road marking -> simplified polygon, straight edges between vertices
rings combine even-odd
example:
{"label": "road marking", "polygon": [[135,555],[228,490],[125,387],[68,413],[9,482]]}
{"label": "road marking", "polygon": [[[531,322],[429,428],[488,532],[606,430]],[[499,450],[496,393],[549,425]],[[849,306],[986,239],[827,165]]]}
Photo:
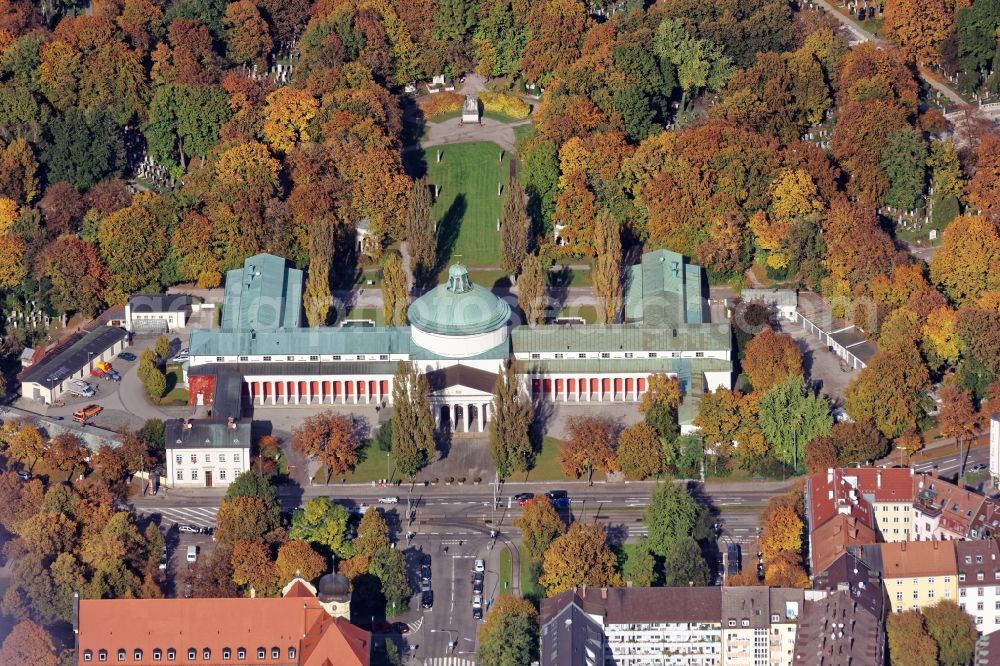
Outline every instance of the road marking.
{"label": "road marking", "polygon": [[450,657],[439,657],[425,658],[423,661],[424,666],[475,666],[475,662],[471,660],[460,657],[448,656]]}

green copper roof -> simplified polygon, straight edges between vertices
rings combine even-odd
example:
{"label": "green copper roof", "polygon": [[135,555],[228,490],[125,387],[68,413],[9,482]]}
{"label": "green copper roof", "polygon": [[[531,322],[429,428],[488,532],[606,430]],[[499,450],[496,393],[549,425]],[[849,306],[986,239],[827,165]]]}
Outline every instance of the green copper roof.
{"label": "green copper roof", "polygon": [[410,306],[407,313],[411,325],[425,332],[443,335],[473,335],[494,331],[506,325],[510,317],[510,308],[508,304],[490,291],[470,281],[466,267],[460,263],[450,267],[448,284],[437,287],[415,300]]}
{"label": "green copper roof", "polygon": [[632,324],[603,325],[541,326],[518,326],[511,331],[514,353],[545,352],[570,352],[665,351],[707,351],[731,349],[731,329],[728,323],[714,324],[690,324],[672,328],[651,327]]}
{"label": "green copper roof", "polygon": [[222,329],[246,332],[252,331],[259,332],[298,327],[301,322],[301,311],[302,271],[288,267],[283,258],[268,254],[259,254],[246,259],[243,268],[227,271],[222,324]]}
{"label": "green copper roof", "polygon": [[701,267],[686,263],[682,254],[663,249],[643,254],[640,264],[628,267],[626,287],[626,321],[652,326],[675,326],[687,323],[702,323],[706,321],[702,286],[703,274]]}

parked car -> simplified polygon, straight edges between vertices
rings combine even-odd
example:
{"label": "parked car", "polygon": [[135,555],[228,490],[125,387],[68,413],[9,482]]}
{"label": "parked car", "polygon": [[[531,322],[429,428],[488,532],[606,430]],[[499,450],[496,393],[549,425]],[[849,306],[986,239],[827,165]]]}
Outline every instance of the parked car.
{"label": "parked car", "polygon": [[424,561],[421,565],[421,576],[422,580],[430,581],[432,578],[432,571],[431,566],[429,561]]}
{"label": "parked car", "polygon": [[380,504],[397,504],[400,498],[393,496],[386,496],[388,497],[383,497],[378,500]]}
{"label": "parked car", "polygon": [[74,421],[83,424],[92,417],[103,411],[103,407],[93,404],[82,408],[76,411],[73,416]]}
{"label": "parked car", "polygon": [[477,573],[481,573],[485,572],[485,564],[484,560],[480,559],[476,559],[474,565],[474,571]]}
{"label": "parked car", "polygon": [[483,615],[481,607],[474,607],[472,611],[473,619],[477,621],[482,620]]}
{"label": "parked car", "polygon": [[188,563],[195,563],[197,559],[198,547],[193,545],[189,545],[187,549],[186,559]]}
{"label": "parked car", "polygon": [[21,480],[27,481],[32,480],[33,476],[29,471],[20,470],[16,472],[18,476]]}
{"label": "parked car", "polygon": [[121,360],[130,362],[135,361],[137,357],[133,354],[129,352],[122,352],[117,355],[117,358]]}
{"label": "parked car", "polygon": [[184,524],[180,524],[178,527],[178,531],[193,534],[199,534],[201,529],[197,526]]}
{"label": "parked car", "polygon": [[473,598],[472,604],[474,609],[477,608],[482,608],[482,594],[476,594]]}
{"label": "parked car", "polygon": [[68,392],[72,395],[79,397],[93,397],[95,394],[94,388],[89,383],[79,379],[75,379],[68,382]]}
{"label": "parked car", "polygon": [[421,596],[421,607],[424,609],[431,609],[433,606],[433,592],[429,590],[423,592]]}
{"label": "parked car", "polygon": [[527,492],[514,495],[513,499],[517,502],[519,506],[523,507],[530,500],[534,497],[534,493]]}
{"label": "parked car", "polygon": [[431,581],[427,579],[421,579],[421,592],[427,592],[431,590]]}
{"label": "parked car", "polygon": [[406,635],[410,632],[410,628],[408,624],[404,622],[392,622],[390,629],[392,633],[396,633],[402,635]]}
{"label": "parked car", "polygon": [[115,370],[109,370],[104,376],[106,380],[117,382],[120,382],[122,379],[121,375]]}
{"label": "parked car", "polygon": [[478,594],[482,594],[484,585],[484,581],[481,574],[477,574],[477,577],[473,581],[473,587],[474,593]]}
{"label": "parked car", "polygon": [[546,495],[549,499],[552,505],[557,508],[561,508],[568,507],[570,503],[568,496],[568,492],[564,490],[553,490],[547,492]]}
{"label": "parked car", "polygon": [[978,463],[969,468],[971,473],[977,473],[985,471],[987,468],[985,464]]}
{"label": "parked car", "polygon": [[184,348],[175,356],[171,360],[172,363],[181,363],[185,362],[189,360],[189,348]]}

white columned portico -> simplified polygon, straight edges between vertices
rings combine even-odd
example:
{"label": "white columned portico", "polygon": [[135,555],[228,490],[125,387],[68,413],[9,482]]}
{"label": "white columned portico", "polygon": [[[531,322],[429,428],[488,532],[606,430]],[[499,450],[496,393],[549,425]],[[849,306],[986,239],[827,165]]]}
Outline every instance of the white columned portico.
{"label": "white columned portico", "polygon": [[478,429],[481,433],[485,431],[485,404],[480,404],[477,408],[478,425],[479,427]]}

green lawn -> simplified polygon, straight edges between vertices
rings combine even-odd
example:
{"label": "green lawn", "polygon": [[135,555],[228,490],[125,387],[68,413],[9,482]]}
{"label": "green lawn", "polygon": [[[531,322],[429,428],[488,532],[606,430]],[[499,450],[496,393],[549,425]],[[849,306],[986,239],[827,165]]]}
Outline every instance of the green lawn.
{"label": "green lawn", "polygon": [[590,279],[590,269],[571,268],[569,265],[558,265],[551,268],[548,274],[548,282],[550,287],[586,287],[591,286]]}
{"label": "green lawn", "polygon": [[160,402],[161,405],[170,406],[187,405],[189,394],[188,389],[182,386],[183,378],[183,374],[180,365],[173,365],[167,367],[166,374],[166,393]]}
{"label": "green lawn", "polygon": [[[526,473],[516,473],[512,475],[511,480],[518,481],[556,481],[565,480],[569,477],[563,474],[559,459],[559,440],[553,437],[545,436],[542,443],[542,449],[536,458],[534,467]],[[593,481],[604,480],[604,472],[594,471]]]}
{"label": "green lawn", "polygon": [[499,579],[497,591],[497,595],[510,593],[510,589],[512,580],[512,560],[511,555],[507,548],[500,549],[499,570]]}
{"label": "green lawn", "polygon": [[[503,161],[499,162],[500,148],[491,142],[476,142],[430,148],[424,155],[427,182],[434,186],[440,186],[440,193],[432,211],[438,225],[438,254],[441,265],[446,267],[450,263],[459,259],[470,267],[499,265],[499,234],[496,229],[502,206],[502,197],[497,195],[498,184],[506,184],[511,156],[505,155]],[[441,162],[437,161],[438,150],[442,155]]]}
{"label": "green lawn", "polygon": [[558,317],[582,317],[588,325],[597,323],[597,312],[595,306],[585,305],[587,306],[576,306],[564,307],[560,312]]}
{"label": "green lawn", "polygon": [[[367,483],[386,478],[387,468],[387,454],[376,447],[373,440],[369,440],[363,443],[359,451],[359,461],[352,472],[345,475],[335,475],[328,480],[330,484],[340,483],[343,477],[349,483]],[[327,484],[327,470],[325,465],[321,465],[313,479],[315,484]],[[392,472],[392,478],[396,478],[395,468],[390,464]]]}
{"label": "green lawn", "polygon": [[339,326],[345,320],[353,320],[357,319],[368,320],[374,320],[376,326],[384,326],[384,316],[382,307],[355,307],[344,313],[342,317],[338,316],[333,325]]}
{"label": "green lawn", "polygon": [[526,549],[523,545],[519,545],[520,573],[520,582],[522,597],[531,601],[537,606],[544,596],[544,590],[538,583],[533,574],[530,558]]}

